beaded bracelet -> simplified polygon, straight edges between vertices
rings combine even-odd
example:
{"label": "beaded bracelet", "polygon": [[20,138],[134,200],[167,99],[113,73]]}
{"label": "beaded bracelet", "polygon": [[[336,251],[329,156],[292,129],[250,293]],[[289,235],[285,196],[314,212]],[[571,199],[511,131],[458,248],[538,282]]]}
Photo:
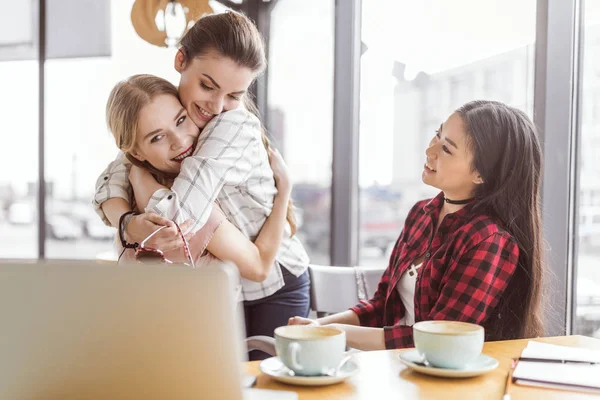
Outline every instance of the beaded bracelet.
{"label": "beaded bracelet", "polygon": [[122,228],[124,235],[126,232],[126,230],[128,225],[131,220],[136,214],[132,213],[132,214],[127,215],[124,221]]}
{"label": "beaded bracelet", "polygon": [[[133,243],[127,243],[124,237],[125,229],[131,218],[135,215],[139,215],[139,213],[134,211],[128,211],[121,215],[119,222],[119,238],[121,242],[123,248],[129,248],[136,249],[139,245],[137,242]],[[125,224],[123,222],[126,216],[129,216]]]}

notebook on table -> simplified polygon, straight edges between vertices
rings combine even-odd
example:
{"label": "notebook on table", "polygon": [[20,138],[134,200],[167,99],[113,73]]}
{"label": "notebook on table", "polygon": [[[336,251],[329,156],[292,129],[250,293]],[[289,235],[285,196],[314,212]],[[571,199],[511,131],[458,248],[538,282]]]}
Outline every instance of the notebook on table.
{"label": "notebook on table", "polygon": [[[513,373],[513,379],[516,384],[532,386],[600,393],[600,351],[588,349],[554,345],[531,340],[521,354],[521,359],[518,363]],[[525,361],[523,358],[536,359],[536,361]]]}

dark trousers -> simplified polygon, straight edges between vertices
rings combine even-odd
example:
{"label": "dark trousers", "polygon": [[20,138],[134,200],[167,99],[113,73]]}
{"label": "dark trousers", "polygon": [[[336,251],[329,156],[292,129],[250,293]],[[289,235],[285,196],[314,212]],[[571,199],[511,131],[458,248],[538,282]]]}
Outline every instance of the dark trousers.
{"label": "dark trousers", "polygon": [[[310,306],[310,282],[307,270],[297,278],[283,266],[281,267],[285,285],[275,293],[267,297],[261,299],[244,302],[245,325],[247,336],[264,335],[273,337],[275,328],[280,326],[287,325],[289,318],[295,316],[308,317]],[[249,360],[261,360],[269,357],[269,355],[263,352],[254,350],[249,353]]]}

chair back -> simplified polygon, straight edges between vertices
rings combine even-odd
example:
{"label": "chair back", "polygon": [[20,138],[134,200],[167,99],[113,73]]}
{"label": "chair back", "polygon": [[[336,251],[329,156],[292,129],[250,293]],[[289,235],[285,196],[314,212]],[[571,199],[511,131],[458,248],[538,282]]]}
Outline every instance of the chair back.
{"label": "chair back", "polygon": [[315,265],[309,265],[309,270],[311,285],[311,310],[316,311],[319,316],[329,313],[334,313],[344,311],[358,303],[361,300],[369,300],[376,292],[379,281],[385,269],[384,267],[347,267]]}
{"label": "chair back", "polygon": [[[311,286],[310,292],[311,300],[311,309],[316,312],[318,317],[322,317],[327,314],[344,311],[355,305],[361,300],[368,300],[373,296],[377,289],[379,281],[385,269],[380,267],[349,267],[314,265],[309,265],[309,271]],[[260,350],[273,356],[276,354],[274,338],[264,336],[253,336],[246,339],[246,344],[248,351],[255,350]]]}

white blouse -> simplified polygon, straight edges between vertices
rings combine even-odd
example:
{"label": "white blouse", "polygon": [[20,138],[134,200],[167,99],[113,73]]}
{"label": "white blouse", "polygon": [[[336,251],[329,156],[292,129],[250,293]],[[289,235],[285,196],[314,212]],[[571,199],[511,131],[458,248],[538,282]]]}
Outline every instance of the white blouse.
{"label": "white blouse", "polygon": [[417,265],[411,265],[402,275],[396,287],[406,311],[404,316],[400,323],[400,324],[410,326],[414,325],[415,321],[415,312],[414,299],[417,277],[417,271],[422,265],[422,263]]}

